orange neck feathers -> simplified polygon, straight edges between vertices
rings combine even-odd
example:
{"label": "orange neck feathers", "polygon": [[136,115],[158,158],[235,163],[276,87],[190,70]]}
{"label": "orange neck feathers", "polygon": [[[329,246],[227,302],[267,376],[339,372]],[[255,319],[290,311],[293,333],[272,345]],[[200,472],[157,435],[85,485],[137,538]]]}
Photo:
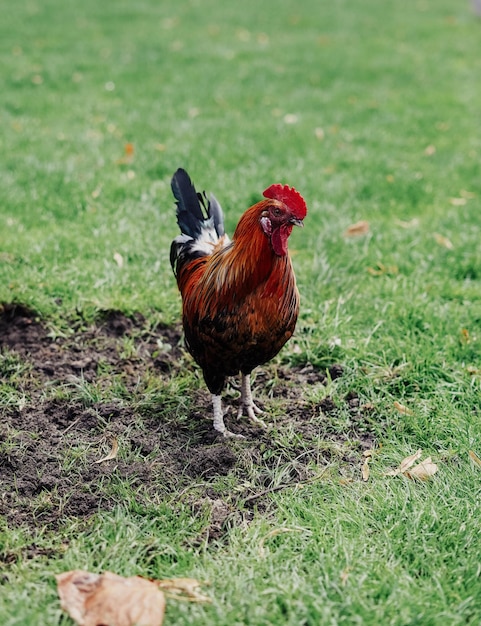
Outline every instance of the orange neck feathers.
{"label": "orange neck feathers", "polygon": [[295,282],[288,253],[280,256],[274,252],[269,238],[263,230],[260,221],[261,214],[273,201],[266,200],[258,203],[246,211],[241,218],[234,233],[232,242],[225,247],[218,249],[211,255],[194,260],[181,271],[179,278],[179,286],[183,296],[200,316],[208,315],[211,307],[235,307],[237,303],[243,301],[246,296],[262,286],[261,296],[270,296],[278,294],[280,298],[291,278]]}
{"label": "orange neck feathers", "polygon": [[263,210],[269,205],[269,201],[261,201],[246,211],[241,218],[234,233],[233,238],[232,263],[236,263],[235,258],[242,262],[243,270],[246,278],[251,275],[253,282],[258,283],[266,279],[271,270],[273,262],[275,261],[275,255],[268,238],[261,228],[260,221],[260,216]]}

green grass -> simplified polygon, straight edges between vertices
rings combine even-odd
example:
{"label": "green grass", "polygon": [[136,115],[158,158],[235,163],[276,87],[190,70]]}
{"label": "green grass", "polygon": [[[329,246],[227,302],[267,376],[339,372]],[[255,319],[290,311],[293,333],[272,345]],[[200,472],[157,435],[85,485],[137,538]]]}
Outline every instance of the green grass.
{"label": "green grass", "polygon": [[[380,447],[372,462],[370,482],[362,483],[358,468],[352,468],[352,482],[340,481],[336,469],[304,488],[273,492],[267,509],[255,510],[249,523],[233,524],[223,541],[213,544],[197,543],[208,516],[175,499],[153,498],[150,506],[137,504],[131,485],[118,485],[120,506],[112,513],[100,514],[85,528],[72,521],[54,535],[39,527],[37,535],[4,526],[0,529],[0,554],[8,555],[0,598],[0,620],[5,626],[72,623],[59,610],[53,573],[76,568],[160,577],[189,576],[211,581],[212,606],[169,603],[166,624],[357,624],[412,625],[479,624],[481,620],[481,470],[470,462],[468,450],[481,451],[481,385],[480,122],[481,82],[480,23],[467,4],[452,0],[297,2],[159,2],[21,1],[4,6],[0,23],[0,109],[2,123],[0,177],[0,302],[21,302],[38,311],[58,334],[68,332],[68,321],[77,315],[92,320],[100,309],[117,309],[170,323],[179,320],[179,298],[168,260],[170,241],[177,234],[169,182],[175,168],[185,166],[199,186],[214,192],[224,207],[230,233],[241,213],[274,181],[286,182],[302,191],[310,210],[303,230],[294,232],[290,242],[303,303],[296,338],[282,355],[288,363],[309,361],[320,367],[341,362],[346,373],[328,385],[335,403],[352,390],[375,408]],[[383,475],[419,447],[439,465],[439,473],[426,484]],[[199,384],[188,370],[165,391],[147,381],[144,408],[166,394],[171,414]],[[11,381],[25,373],[14,354],[0,354],[0,402],[4,407],[23,402]],[[89,402],[126,394],[120,388],[80,387],[74,393]],[[344,238],[345,228],[363,218],[371,223],[368,236]],[[410,406],[414,415],[401,415],[392,407],[395,400]],[[262,541],[274,528],[294,529],[267,539],[261,555]],[[125,160],[125,144],[135,146],[131,163]],[[436,234],[449,238],[453,249],[439,244]],[[243,479],[249,482],[258,470],[252,467]],[[242,488],[241,477],[232,477],[233,488]]]}

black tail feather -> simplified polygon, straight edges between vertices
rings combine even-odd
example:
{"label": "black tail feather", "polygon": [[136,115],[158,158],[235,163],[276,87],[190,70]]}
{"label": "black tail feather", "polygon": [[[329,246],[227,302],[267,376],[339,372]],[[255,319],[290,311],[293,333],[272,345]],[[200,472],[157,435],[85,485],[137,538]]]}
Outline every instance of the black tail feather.
{"label": "black tail feather", "polygon": [[179,268],[185,263],[197,258],[210,255],[214,246],[225,233],[222,208],[212,193],[208,199],[205,192],[197,193],[189,176],[184,169],[179,168],[172,177],[171,185],[173,194],[175,198],[177,207],[177,221],[182,234],[175,238],[171,246],[170,259],[174,274],[178,276]]}
{"label": "black tail feather", "polygon": [[179,168],[172,177],[171,186],[173,194],[176,200],[177,210],[177,219],[181,232],[195,239],[201,234],[202,225],[206,217],[203,212],[199,200],[198,195],[187,172],[183,169]]}
{"label": "black tail feather", "polygon": [[208,214],[212,217],[215,229],[219,237],[221,237],[225,235],[223,212],[221,207],[219,203],[213,194],[210,194],[210,197],[208,205]]}

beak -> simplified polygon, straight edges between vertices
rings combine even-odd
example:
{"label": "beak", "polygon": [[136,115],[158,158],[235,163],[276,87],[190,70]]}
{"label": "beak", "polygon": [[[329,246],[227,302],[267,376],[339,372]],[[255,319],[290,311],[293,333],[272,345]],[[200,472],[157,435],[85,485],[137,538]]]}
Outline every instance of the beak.
{"label": "beak", "polygon": [[291,218],[289,221],[291,224],[296,225],[300,227],[303,227],[304,225],[303,221],[300,219],[295,218]]}

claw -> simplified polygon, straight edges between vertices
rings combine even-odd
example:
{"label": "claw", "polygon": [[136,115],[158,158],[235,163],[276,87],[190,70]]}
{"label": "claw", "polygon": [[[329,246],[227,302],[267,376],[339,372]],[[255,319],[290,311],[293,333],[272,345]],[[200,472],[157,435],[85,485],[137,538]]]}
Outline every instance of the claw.
{"label": "claw", "polygon": [[239,433],[234,433],[230,431],[227,429],[225,429],[222,433],[225,438],[230,438],[237,439],[241,440],[246,438],[245,436]]}
{"label": "claw", "polygon": [[250,375],[242,374],[241,397],[241,402],[238,411],[238,419],[242,417],[245,409],[250,420],[259,425],[267,429],[267,426],[264,421],[256,416],[264,412],[258,407],[257,407],[253,400],[250,382]]}

